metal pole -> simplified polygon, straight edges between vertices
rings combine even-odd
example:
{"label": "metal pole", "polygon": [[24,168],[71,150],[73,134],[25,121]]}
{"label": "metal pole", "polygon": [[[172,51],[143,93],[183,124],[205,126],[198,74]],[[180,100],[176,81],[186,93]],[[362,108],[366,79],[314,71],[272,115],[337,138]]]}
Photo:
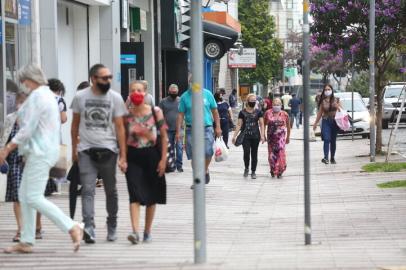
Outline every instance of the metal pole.
{"label": "metal pole", "polygon": [[398,103],[399,102],[403,94],[402,102],[400,108],[398,112],[397,120],[396,122],[395,129],[392,128],[391,134],[390,135],[388,149],[385,162],[388,162],[391,154],[392,152],[393,146],[396,142],[397,131],[399,127],[399,125],[402,115],[403,111],[405,107],[406,97],[406,86],[403,86],[400,95],[398,99]]}
{"label": "metal pole", "polygon": [[201,264],[206,262],[206,227],[205,204],[205,167],[204,144],[203,106],[203,83],[204,79],[203,58],[203,37],[202,20],[201,1],[191,1],[191,48],[192,92],[192,122],[193,120],[192,131],[193,155],[192,157],[194,193],[194,260],[195,264]]}
{"label": "metal pole", "polygon": [[309,94],[310,86],[310,65],[309,42],[310,37],[309,16],[309,0],[304,0],[303,3],[303,90],[304,112],[304,181],[305,225],[305,245],[311,245],[311,208],[310,185],[310,163],[309,130],[310,122],[309,124],[310,110]]}
{"label": "metal pole", "polygon": [[[352,114],[351,116],[353,121],[354,119],[354,87],[352,87],[351,101],[352,103]],[[351,82],[355,81],[354,80],[354,55],[352,52],[351,56],[352,60],[352,71]],[[352,124],[351,127],[352,137],[352,141],[354,141],[354,124]]]}
{"label": "metal pole", "polygon": [[369,79],[370,101],[370,116],[371,120],[370,125],[370,161],[375,163],[375,157],[376,155],[375,150],[376,137],[375,126],[376,122],[375,107],[375,0],[370,0],[370,4],[369,27],[370,30],[369,35],[369,45],[370,75]]}

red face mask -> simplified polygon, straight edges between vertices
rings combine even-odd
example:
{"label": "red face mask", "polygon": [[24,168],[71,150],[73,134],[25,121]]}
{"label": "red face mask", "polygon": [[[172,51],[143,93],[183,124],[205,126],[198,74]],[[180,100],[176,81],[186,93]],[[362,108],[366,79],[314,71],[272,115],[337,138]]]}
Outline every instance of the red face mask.
{"label": "red face mask", "polygon": [[133,104],[137,106],[141,105],[144,101],[144,94],[143,94],[139,92],[134,92],[130,95],[130,99]]}

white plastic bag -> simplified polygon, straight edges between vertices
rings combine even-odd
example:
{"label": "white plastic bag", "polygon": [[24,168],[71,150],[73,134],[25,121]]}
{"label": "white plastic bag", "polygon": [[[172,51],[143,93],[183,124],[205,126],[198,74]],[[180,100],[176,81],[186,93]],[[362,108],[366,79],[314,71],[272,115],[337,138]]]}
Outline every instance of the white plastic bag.
{"label": "white plastic bag", "polygon": [[344,131],[347,131],[351,129],[350,121],[349,120],[349,116],[347,112],[348,111],[341,110],[336,111],[335,120],[339,128]]}
{"label": "white plastic bag", "polygon": [[220,137],[215,139],[215,161],[218,162],[224,161],[227,160],[228,156],[228,150],[222,138]]}
{"label": "white plastic bag", "polygon": [[316,137],[315,132],[312,128],[310,131],[310,141],[313,142],[317,141]]}
{"label": "white plastic bag", "polygon": [[0,202],[4,202],[5,201],[7,185],[7,174],[0,173]]}

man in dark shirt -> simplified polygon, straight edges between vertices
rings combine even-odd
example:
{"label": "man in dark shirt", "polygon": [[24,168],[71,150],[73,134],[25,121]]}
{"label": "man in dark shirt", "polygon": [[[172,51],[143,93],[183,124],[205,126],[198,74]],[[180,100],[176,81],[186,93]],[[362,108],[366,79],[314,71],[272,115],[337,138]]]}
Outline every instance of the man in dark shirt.
{"label": "man in dark shirt", "polygon": [[300,120],[300,107],[301,103],[300,99],[296,97],[296,94],[292,94],[292,98],[289,102],[289,107],[291,107],[291,119],[290,123],[291,127],[293,127],[293,123],[294,121],[296,122],[296,126],[299,130]]}
{"label": "man in dark shirt", "polygon": [[170,84],[168,91],[168,97],[162,99],[159,105],[163,112],[165,120],[168,126],[168,136],[170,144],[174,151],[176,157],[171,157],[176,160],[176,168],[178,172],[183,172],[182,164],[183,165],[182,159],[183,155],[183,140],[175,141],[176,129],[176,124],[180,99],[178,95],[179,90],[177,84]]}

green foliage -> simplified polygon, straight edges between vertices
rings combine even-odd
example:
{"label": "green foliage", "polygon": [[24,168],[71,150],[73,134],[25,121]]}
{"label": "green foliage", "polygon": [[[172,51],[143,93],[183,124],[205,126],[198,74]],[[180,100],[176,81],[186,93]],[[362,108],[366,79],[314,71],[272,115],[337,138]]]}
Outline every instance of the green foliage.
{"label": "green foliage", "polygon": [[391,163],[374,163],[368,164],[363,166],[362,169],[367,172],[396,172],[405,171],[406,169],[406,162],[395,162]]}
{"label": "green foliage", "polygon": [[383,188],[393,188],[406,187],[406,180],[399,180],[397,181],[392,181],[379,184],[377,184],[378,187]]}
{"label": "green foliage", "polygon": [[241,23],[242,29],[243,44],[245,48],[256,48],[257,52],[257,65],[255,69],[242,69],[240,73],[240,81],[243,83],[253,84],[257,82],[267,85],[269,80],[281,74],[281,66],[280,61],[283,51],[283,47],[281,43],[275,36],[275,26],[273,18],[269,13],[269,0],[239,0],[239,19]]}
{"label": "green foliage", "polygon": [[353,80],[352,79],[349,85],[348,85],[346,90],[350,92],[352,91],[360,93],[362,97],[369,97],[369,74],[367,71],[363,71],[358,74],[357,74]]}

